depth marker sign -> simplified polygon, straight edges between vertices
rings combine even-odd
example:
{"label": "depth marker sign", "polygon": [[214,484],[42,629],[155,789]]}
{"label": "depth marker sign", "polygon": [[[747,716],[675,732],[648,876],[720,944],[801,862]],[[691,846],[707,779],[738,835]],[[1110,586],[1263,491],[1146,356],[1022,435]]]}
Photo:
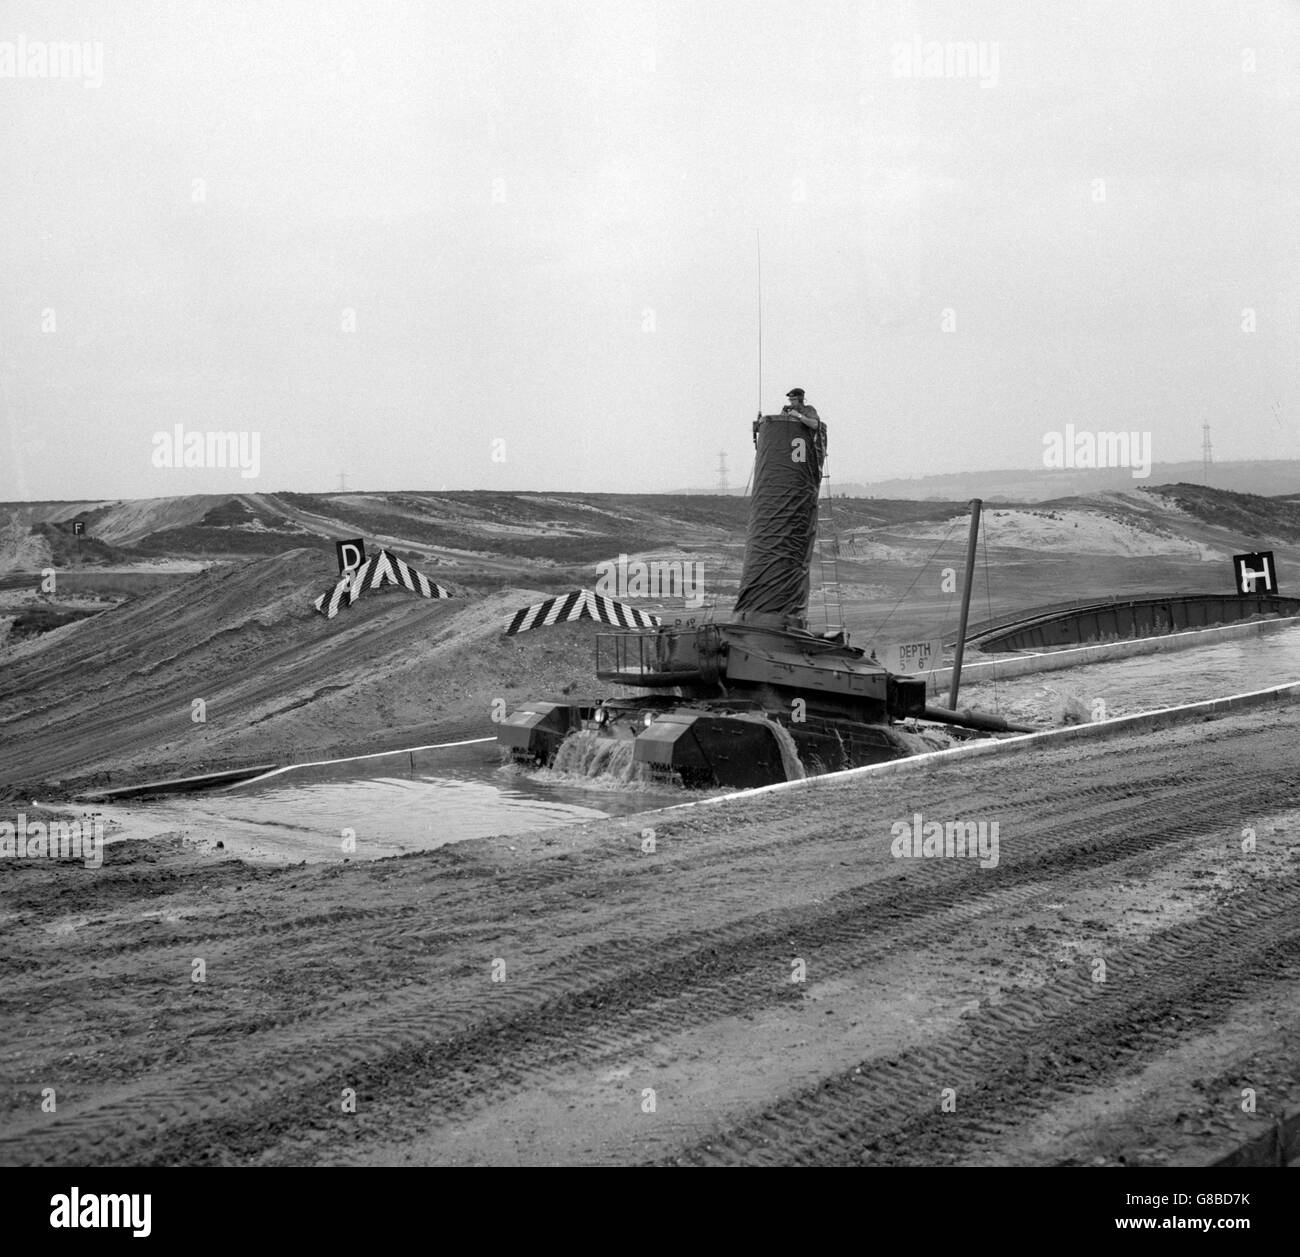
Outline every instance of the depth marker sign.
{"label": "depth marker sign", "polygon": [[1233,556],[1234,572],[1234,583],[1239,594],[1265,593],[1275,595],[1278,591],[1273,552],[1257,552],[1248,554]]}
{"label": "depth marker sign", "polygon": [[881,661],[889,671],[902,674],[914,674],[932,671],[942,666],[943,651],[941,639],[927,641],[890,644],[881,651]]}

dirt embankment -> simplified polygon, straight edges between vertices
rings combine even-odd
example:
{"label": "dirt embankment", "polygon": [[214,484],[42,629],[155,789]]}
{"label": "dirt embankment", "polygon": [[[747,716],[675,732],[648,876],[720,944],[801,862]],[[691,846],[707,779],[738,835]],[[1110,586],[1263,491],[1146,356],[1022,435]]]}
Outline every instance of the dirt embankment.
{"label": "dirt embankment", "polygon": [[588,621],[509,639],[502,632],[513,609],[546,596],[533,590],[506,590],[479,599],[425,600],[392,586],[370,593],[329,621],[312,609],[312,599],[333,584],[334,563],[319,551],[301,550],[277,557],[200,572],[167,590],[8,649],[0,687],[0,785],[47,797],[54,781],[120,784],[153,776],[247,762],[280,762],[493,733],[493,702],[591,692],[595,625]]}
{"label": "dirt embankment", "polygon": [[[453,846],[398,860],[271,869],[198,854],[178,839],[113,845],[101,870],[37,860],[0,862],[0,908],[9,938],[43,940],[0,952],[0,1161],[9,1164],[632,1164],[1202,1164],[1221,1155],[1300,1103],[1300,770],[1287,750],[1300,736],[1300,706],[1101,743],[1084,759],[1075,745],[899,776]],[[985,825],[979,856],[893,855],[918,819]],[[49,1087],[58,1111],[41,1111]]]}

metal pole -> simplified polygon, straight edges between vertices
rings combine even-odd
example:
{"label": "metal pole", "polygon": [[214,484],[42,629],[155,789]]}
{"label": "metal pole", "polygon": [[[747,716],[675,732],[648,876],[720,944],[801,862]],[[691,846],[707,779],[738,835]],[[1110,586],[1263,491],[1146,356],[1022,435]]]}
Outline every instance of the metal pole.
{"label": "metal pole", "polygon": [[971,522],[966,560],[960,619],[947,707],[955,711],[957,700],[967,627],[982,501],[974,498],[971,502]]}
{"label": "metal pole", "polygon": [[758,324],[758,414],[761,419],[763,406],[762,371],[762,291],[761,268],[761,235],[756,227],[757,286]]}

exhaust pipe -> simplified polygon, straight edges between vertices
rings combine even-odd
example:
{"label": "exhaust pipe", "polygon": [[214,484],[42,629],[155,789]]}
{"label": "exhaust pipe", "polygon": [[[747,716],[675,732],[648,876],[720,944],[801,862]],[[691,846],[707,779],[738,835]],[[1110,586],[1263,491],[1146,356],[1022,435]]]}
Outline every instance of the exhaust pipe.
{"label": "exhaust pipe", "polygon": [[1031,733],[1043,731],[1040,727],[1010,722],[998,716],[966,709],[954,711],[948,708],[925,706],[921,714],[921,718],[932,721],[966,727],[982,731]]}

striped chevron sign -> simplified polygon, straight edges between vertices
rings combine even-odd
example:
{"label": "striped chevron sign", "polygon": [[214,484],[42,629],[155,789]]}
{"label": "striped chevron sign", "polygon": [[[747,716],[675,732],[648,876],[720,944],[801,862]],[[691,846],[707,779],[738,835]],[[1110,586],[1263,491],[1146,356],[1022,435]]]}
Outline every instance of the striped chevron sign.
{"label": "striped chevron sign", "polygon": [[653,628],[660,624],[660,618],[589,590],[575,590],[515,612],[505,630],[507,635],[515,634],[539,627],[586,618],[626,628]]}
{"label": "striped chevron sign", "polygon": [[367,559],[358,567],[344,572],[332,589],[315,600],[313,606],[328,618],[333,618],[346,599],[346,605],[351,606],[364,593],[387,584],[399,585],[425,598],[448,599],[454,597],[451,592],[432,581],[387,550],[380,550],[377,554]]}

